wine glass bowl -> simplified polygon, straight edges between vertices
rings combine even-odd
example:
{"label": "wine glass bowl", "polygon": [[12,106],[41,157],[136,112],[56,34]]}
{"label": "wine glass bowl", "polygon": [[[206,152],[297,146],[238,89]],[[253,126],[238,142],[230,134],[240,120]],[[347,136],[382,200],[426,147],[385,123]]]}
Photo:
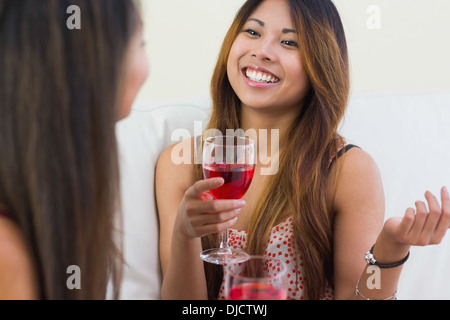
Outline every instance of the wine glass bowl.
{"label": "wine glass bowl", "polygon": [[[220,187],[209,191],[215,199],[241,199],[249,188],[254,174],[255,166],[255,142],[247,137],[229,136],[213,136],[205,139],[203,147],[203,172],[205,179],[220,177],[224,179],[224,184]],[[245,261],[249,256],[243,251],[230,248],[228,241],[228,230],[223,230],[220,247],[203,251],[199,256],[206,262],[223,265],[226,259],[235,259],[235,261]]]}
{"label": "wine glass bowl", "polygon": [[224,285],[226,300],[287,300],[287,266],[282,260],[275,258],[270,258],[262,256],[249,256],[248,260],[241,262],[237,262],[232,260],[228,260],[224,269],[225,287]]}

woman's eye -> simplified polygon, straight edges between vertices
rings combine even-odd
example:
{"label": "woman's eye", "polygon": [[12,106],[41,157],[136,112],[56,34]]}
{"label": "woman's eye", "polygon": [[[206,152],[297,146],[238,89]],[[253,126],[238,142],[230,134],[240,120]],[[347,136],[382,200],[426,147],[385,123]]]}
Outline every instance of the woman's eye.
{"label": "woman's eye", "polygon": [[286,40],[281,42],[283,43],[281,44],[284,44],[288,46],[297,47],[298,49],[298,43],[294,41],[290,40]]}
{"label": "woman's eye", "polygon": [[247,29],[243,31],[245,32],[252,36],[259,36],[259,33],[251,29]]}

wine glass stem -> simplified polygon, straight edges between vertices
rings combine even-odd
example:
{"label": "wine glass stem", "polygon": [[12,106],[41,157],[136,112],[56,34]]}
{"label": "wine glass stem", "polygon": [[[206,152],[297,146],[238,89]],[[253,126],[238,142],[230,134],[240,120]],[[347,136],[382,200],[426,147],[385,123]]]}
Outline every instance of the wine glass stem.
{"label": "wine glass stem", "polygon": [[229,249],[228,238],[228,229],[226,229],[222,231],[221,241],[220,246],[221,249]]}

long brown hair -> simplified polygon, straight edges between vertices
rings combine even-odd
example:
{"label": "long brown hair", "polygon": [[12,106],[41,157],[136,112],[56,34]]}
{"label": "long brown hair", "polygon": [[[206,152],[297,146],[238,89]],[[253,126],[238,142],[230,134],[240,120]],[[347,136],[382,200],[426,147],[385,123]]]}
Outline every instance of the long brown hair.
{"label": "long brown hair", "polygon": [[[114,297],[118,296],[120,276],[120,243],[116,242],[115,224],[119,207],[119,183],[117,145],[115,135],[115,125],[118,114],[118,95],[127,49],[138,24],[138,14],[133,0],[0,0],[0,201],[6,205],[10,214],[22,232],[31,252],[39,287],[39,297],[43,299],[104,299],[111,276],[114,288]],[[77,265],[80,269],[81,290],[69,290],[66,284],[68,278],[67,267]],[[67,26],[69,5],[76,5],[80,8],[81,29],[70,30]]]}
{"label": "long brown hair", "polygon": [[[299,56],[309,76],[311,88],[304,99],[303,106],[299,106],[299,114],[283,141],[289,141],[280,157],[279,172],[269,178],[257,207],[252,215],[249,227],[247,250],[250,254],[263,254],[266,249],[270,231],[286,213],[293,217],[295,239],[304,261],[305,281],[305,297],[309,299],[319,299],[327,284],[333,285],[333,214],[327,206],[326,199],[327,182],[329,177],[328,161],[336,151],[343,139],[337,133],[338,126],[344,115],[347,104],[350,89],[348,55],[345,34],[337,9],[330,0],[286,0],[289,4],[292,20],[299,36]],[[225,38],[211,82],[211,92],[213,104],[213,111],[207,129],[217,128],[223,132],[227,129],[240,129],[241,102],[231,87],[227,75],[227,62],[230,50],[234,41],[251,14],[264,0],[248,0],[239,11]],[[221,271],[213,266],[205,265],[208,282],[209,298],[215,298],[221,282]],[[202,238],[204,248],[217,246],[216,234]],[[200,169],[196,168],[196,178],[201,179]]]}

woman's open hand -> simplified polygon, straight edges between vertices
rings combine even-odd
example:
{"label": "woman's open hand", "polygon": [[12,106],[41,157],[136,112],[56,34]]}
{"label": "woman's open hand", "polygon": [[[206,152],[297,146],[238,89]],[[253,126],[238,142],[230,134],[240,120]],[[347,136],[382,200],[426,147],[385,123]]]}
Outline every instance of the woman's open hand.
{"label": "woman's open hand", "polygon": [[388,219],[385,223],[383,231],[388,237],[399,244],[407,245],[422,246],[439,244],[442,240],[450,226],[450,196],[447,188],[443,187],[441,191],[441,206],[437,198],[431,192],[427,191],[425,195],[428,205],[428,209],[424,202],[418,200],[415,204],[416,209],[412,208],[408,208],[405,214],[402,218],[398,217]]}
{"label": "woman's open hand", "polygon": [[230,227],[236,223],[238,215],[245,204],[245,200],[214,200],[213,196],[209,193],[209,190],[217,188],[223,185],[224,181],[222,178],[212,178],[198,181],[186,191],[178,209],[178,231],[187,238],[198,238],[211,233],[216,233]]}

